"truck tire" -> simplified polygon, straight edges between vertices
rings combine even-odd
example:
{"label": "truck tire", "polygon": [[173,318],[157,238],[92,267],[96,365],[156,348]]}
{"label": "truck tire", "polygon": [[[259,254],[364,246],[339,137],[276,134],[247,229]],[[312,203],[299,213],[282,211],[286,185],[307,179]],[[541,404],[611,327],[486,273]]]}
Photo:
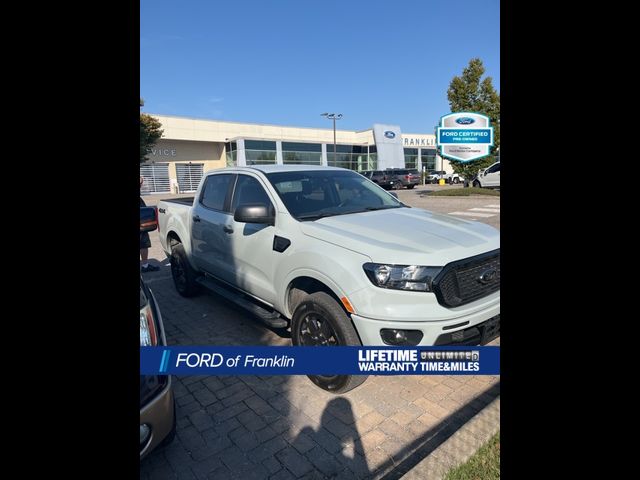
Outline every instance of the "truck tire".
{"label": "truck tire", "polygon": [[185,297],[191,297],[195,295],[199,292],[199,284],[195,281],[199,274],[191,266],[187,258],[186,253],[182,244],[177,244],[172,247],[170,260],[171,262],[171,271],[175,287],[179,294]]}
{"label": "truck tire", "polygon": [[415,186],[415,184],[408,184],[407,187],[407,189],[413,189]]}
{"label": "truck tire", "polygon": [[[317,292],[307,296],[297,307],[293,315],[291,328],[292,342],[294,346],[361,346],[362,344],[352,324],[351,320],[340,305],[328,294],[324,292]],[[357,387],[367,379],[368,375],[308,375],[309,379],[317,386],[329,392],[337,394],[347,392]]]}
{"label": "truck tire", "polygon": [[480,188],[482,188],[480,182],[478,180],[474,180],[476,181],[473,181],[473,187]]}
{"label": "truck tire", "polygon": [[456,184],[458,184],[460,181],[458,177],[454,177],[453,179],[453,183]]}

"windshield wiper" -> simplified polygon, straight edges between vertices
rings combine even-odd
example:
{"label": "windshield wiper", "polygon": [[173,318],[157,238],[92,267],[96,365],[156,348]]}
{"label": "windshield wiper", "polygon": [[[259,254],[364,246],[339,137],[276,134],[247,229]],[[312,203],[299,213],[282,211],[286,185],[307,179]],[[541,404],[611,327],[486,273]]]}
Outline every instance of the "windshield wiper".
{"label": "windshield wiper", "polygon": [[372,211],[388,209],[396,208],[400,208],[405,205],[403,203],[402,205],[392,206],[386,205],[388,206],[382,206],[372,207],[370,206],[365,208],[366,211]]}
{"label": "windshield wiper", "polygon": [[330,212],[326,212],[322,213],[318,213],[312,214],[300,215],[296,217],[299,220],[316,220],[322,218],[331,216],[338,215],[338,213]]}

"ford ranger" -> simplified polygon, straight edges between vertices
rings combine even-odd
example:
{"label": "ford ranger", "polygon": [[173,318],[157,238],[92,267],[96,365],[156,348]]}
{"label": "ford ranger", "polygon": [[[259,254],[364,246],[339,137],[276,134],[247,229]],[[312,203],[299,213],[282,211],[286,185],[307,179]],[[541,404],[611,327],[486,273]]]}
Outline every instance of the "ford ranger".
{"label": "ford ranger", "polygon": [[[159,201],[158,205],[160,242],[171,261],[171,270],[177,292],[188,297],[206,287],[253,312],[261,321],[274,328],[290,328],[294,346],[371,345],[412,346],[485,344],[498,335],[500,312],[500,232],[487,224],[409,207],[370,180],[353,171],[339,168],[301,165],[285,166],[269,165],[211,170],[203,177],[194,198]],[[336,393],[348,391],[364,381],[362,376],[309,376],[317,386]]]}

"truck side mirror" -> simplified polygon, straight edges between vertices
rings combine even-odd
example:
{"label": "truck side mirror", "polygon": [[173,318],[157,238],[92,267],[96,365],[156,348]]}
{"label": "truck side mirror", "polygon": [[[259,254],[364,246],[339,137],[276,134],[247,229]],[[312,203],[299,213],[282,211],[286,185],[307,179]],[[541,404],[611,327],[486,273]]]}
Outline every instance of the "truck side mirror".
{"label": "truck side mirror", "polygon": [[234,221],[245,223],[255,223],[260,224],[275,225],[275,215],[271,205],[259,204],[244,204],[237,207],[234,213]]}
{"label": "truck side mirror", "polygon": [[155,207],[140,207],[140,233],[153,231],[158,228],[158,220],[157,211]]}

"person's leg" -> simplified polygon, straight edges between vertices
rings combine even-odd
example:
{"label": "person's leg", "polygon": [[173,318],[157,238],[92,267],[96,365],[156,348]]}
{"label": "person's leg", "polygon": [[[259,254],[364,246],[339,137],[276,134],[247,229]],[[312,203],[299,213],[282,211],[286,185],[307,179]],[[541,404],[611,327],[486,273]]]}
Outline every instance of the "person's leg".
{"label": "person's leg", "polygon": [[142,266],[141,271],[143,272],[156,271],[160,269],[156,266],[150,265],[148,262],[148,249],[151,245],[150,239],[148,233],[145,232],[140,235],[140,255],[142,262]]}

